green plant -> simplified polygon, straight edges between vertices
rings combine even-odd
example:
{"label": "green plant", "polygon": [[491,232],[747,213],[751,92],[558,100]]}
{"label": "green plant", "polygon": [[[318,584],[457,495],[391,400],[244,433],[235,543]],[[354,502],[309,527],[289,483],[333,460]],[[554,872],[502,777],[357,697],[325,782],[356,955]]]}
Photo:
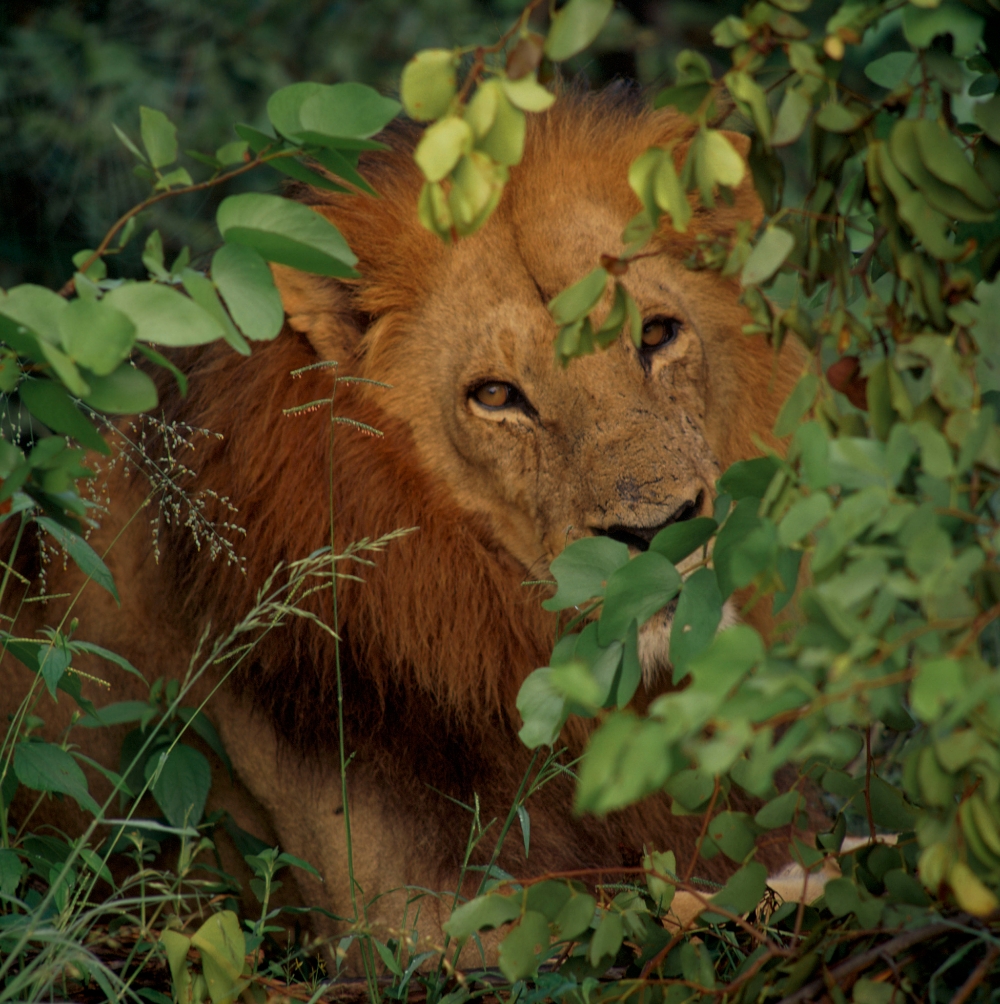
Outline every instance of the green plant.
{"label": "green plant", "polygon": [[[753,4],[715,26],[713,41],[732,52],[732,69],[718,80],[700,53],[681,53],[677,81],[655,99],[689,116],[692,138],[685,150],[651,148],[632,165],[628,179],[643,207],[622,236],[626,248],[550,302],[562,364],[613,340],[635,312],[622,279],[634,259],[651,252],[661,215],[679,232],[694,227],[690,191],[708,208],[742,182],[748,169],[720,126],[725,121],[753,131],[748,167],[767,215],[760,227],[748,220],[727,244],[700,238],[688,264],[739,278],[752,320],[745,335],[768,338],[778,352],[790,334],[804,349],[802,376],[773,429],[784,449],[732,466],[719,481],[714,516],[668,527],[636,559],[617,541],[596,537],[571,544],[551,566],[559,591],[545,606],[564,611],[594,601],[565,627],[550,661],[521,688],[522,738],[531,746],[553,745],[570,713],[600,719],[579,771],[578,811],[605,813],[665,789],[679,812],[704,816],[697,854],[681,867],[665,849],[650,849],[636,888],[603,897],[592,922],[567,932],[559,910],[586,895],[574,875],[506,885],[459,908],[448,925],[455,937],[514,920],[500,950],[501,967],[512,982],[533,976],[540,991],[561,997],[569,977],[597,977],[618,960],[630,977],[602,989],[602,997],[654,993],[676,1002],[704,995],[748,1001],[769,992],[797,1001],[825,991],[838,1001],[852,984],[857,1002],[920,995],[939,979],[962,999],[987,993],[996,959],[1000,849],[996,565],[998,448],[996,363],[1000,169],[996,54],[1000,15],[990,3],[874,3],[841,5],[816,38],[799,18],[808,0]],[[670,653],[677,690],[659,697],[643,717],[625,708],[639,683],[636,628],[676,597]],[[788,853],[807,874],[834,859],[842,871],[817,902],[772,906],[756,846],[789,826]],[[896,30],[896,49],[866,63],[864,93],[839,81],[850,48]],[[695,921],[672,934],[655,922],[675,890],[685,890],[705,906]],[[736,597],[745,618],[768,606],[779,616],[767,638],[747,623],[717,633],[725,603]],[[806,795],[818,786],[840,810],[831,831],[810,838]],[[699,859],[720,854],[738,869],[714,894],[693,882]],[[786,149],[809,158],[802,196],[782,200]],[[872,842],[850,851],[843,846],[851,809]],[[729,807],[734,787],[763,800],[755,817]],[[956,984],[955,961],[970,951],[981,963]],[[611,284],[615,297],[603,323],[590,318]],[[453,240],[458,235],[436,215],[425,223]],[[565,960],[557,974],[536,975],[543,960]],[[467,105],[448,112],[471,118],[486,83]]]}

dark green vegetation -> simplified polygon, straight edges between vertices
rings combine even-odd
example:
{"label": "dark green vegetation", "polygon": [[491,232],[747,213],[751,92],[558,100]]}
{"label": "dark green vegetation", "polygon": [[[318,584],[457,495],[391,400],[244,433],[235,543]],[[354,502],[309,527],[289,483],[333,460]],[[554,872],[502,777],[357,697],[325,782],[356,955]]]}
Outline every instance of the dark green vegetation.
{"label": "dark green vegetation", "polygon": [[[802,377],[777,420],[785,453],[735,464],[721,477],[713,518],[672,525],[630,562],[626,547],[605,537],[573,543],[553,564],[555,611],[591,603],[601,617],[584,628],[568,619],[550,662],[521,688],[522,738],[530,746],[555,745],[568,715],[601,717],[578,771],[580,811],[606,812],[665,788],[678,811],[705,819],[699,856],[725,855],[737,867],[722,889],[697,880],[698,860],[678,861],[669,847],[650,848],[632,883],[593,886],[574,875],[518,884],[516,876],[488,873],[482,895],[457,908],[445,930],[459,942],[481,930],[509,925],[499,953],[505,993],[523,1001],[995,1001],[1000,996],[1000,6],[989,0],[828,4],[820,13],[807,0],[761,2],[721,18],[712,33],[714,63],[695,50],[680,52],[675,80],[654,98],[692,119],[694,140],[679,159],[678,150],[648,150],[632,166],[628,179],[643,207],[627,228],[626,252],[612,260],[595,247],[594,270],[549,305],[559,329],[555,350],[572,375],[573,359],[615,338],[636,313],[621,278],[659,224],[686,231],[693,203],[729,200],[748,169],[720,127],[753,136],[749,169],[768,215],[726,243],[701,241],[689,264],[739,278],[751,319],[745,335],[805,348]],[[183,704],[188,686],[152,688],[148,704],[116,708],[117,721],[137,721],[123,776],[112,775],[118,790],[152,792],[163,818],[142,827],[120,824],[104,845],[71,842],[16,829],[5,818],[0,849],[4,999],[44,999],[90,982],[109,998],[162,999],[144,983],[144,963],[166,958],[179,1000],[262,998],[303,956],[253,953],[283,921],[269,906],[275,871],[309,866],[247,845],[260,914],[241,922],[227,897],[232,881],[191,864],[220,819],[203,820],[207,760],[184,742],[186,728],[218,744],[201,711]],[[238,352],[281,328],[280,304],[263,263],[267,259],[330,275],[348,275],[355,261],[337,233],[307,209],[261,192],[230,193],[214,212],[223,243],[211,259],[211,279],[149,236],[142,257],[149,279],[128,286],[107,279],[102,256],[80,251],[66,299],[38,286],[21,286],[0,303],[9,416],[2,458],[4,518],[39,524],[95,582],[90,588],[123,589],[77,533],[86,514],[73,487],[84,459],[66,440],[108,449],[90,420],[101,412],[130,413],[156,404],[140,374],[127,365],[136,350],[168,366],[146,343],[185,344],[226,337]],[[438,47],[414,56],[401,83],[405,110],[429,125],[416,159],[428,179],[419,210],[424,224],[447,240],[458,240],[483,225],[519,156],[522,118],[552,102],[537,74],[548,61],[577,60],[611,13],[607,0],[571,0],[549,23],[524,21],[494,63]],[[395,103],[356,86],[289,85],[267,104],[270,135],[251,96],[239,141],[223,131],[200,143],[199,178],[249,175],[247,155],[301,177],[320,165],[355,185],[355,155],[397,110]],[[38,673],[3,743],[4,806],[17,786],[64,795],[100,818],[71,749],[34,740],[36,710],[59,688],[73,696],[73,625],[53,625],[50,638],[4,637],[8,651]],[[469,973],[456,983],[442,957],[410,956],[405,936],[388,943],[358,924],[350,936],[361,947],[371,998],[405,999],[411,991],[456,1004],[493,990]],[[212,639],[191,677],[221,659],[234,666],[250,642],[298,610],[304,593],[333,587],[335,562],[358,556],[319,554],[279,572],[247,619],[226,639]],[[636,628],[665,603],[678,597],[671,651],[678,690],[657,699],[644,717],[626,709],[639,681]],[[841,872],[811,904],[776,903],[755,849],[776,834],[805,871],[836,860]],[[195,164],[179,166],[174,126],[162,112],[144,109],[137,172],[159,193],[191,188]],[[161,839],[177,861],[152,890],[139,870],[104,903],[91,901],[108,859],[125,852],[140,866]],[[723,602],[737,594],[745,612],[769,602],[779,618],[768,640],[746,623],[717,634]],[[124,968],[110,969],[86,938],[125,927],[136,938]],[[663,925],[678,891],[704,901],[688,927]],[[808,834],[808,791],[819,789],[832,812],[827,832]],[[731,811],[727,796],[738,787],[761,799],[756,815]],[[616,306],[600,327],[589,314],[613,283]],[[674,564],[702,554],[698,569],[683,581]],[[196,250],[209,251],[220,239],[191,231]],[[531,829],[515,804],[500,835],[520,816],[526,844]],[[126,243],[127,225],[98,250]],[[845,849],[849,832],[874,841]]]}

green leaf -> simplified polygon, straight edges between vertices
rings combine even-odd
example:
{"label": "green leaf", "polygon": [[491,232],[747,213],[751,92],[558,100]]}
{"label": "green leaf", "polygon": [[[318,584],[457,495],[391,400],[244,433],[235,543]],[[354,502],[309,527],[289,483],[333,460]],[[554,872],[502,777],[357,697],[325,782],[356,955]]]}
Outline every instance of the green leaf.
{"label": "green leaf", "polygon": [[554,922],[556,918],[573,893],[573,889],[567,882],[553,880],[539,883],[528,886],[526,892],[525,909],[542,913],[549,922]]}
{"label": "green leaf", "polygon": [[960,697],[965,690],[966,686],[960,663],[952,659],[944,658],[924,661],[920,662],[910,689],[909,702],[912,709],[921,720],[928,723],[936,721],[950,702]]}
{"label": "green leaf", "polygon": [[660,554],[675,565],[706,544],[719,525],[714,520],[705,516],[670,524],[655,535],[649,546],[649,550]]}
{"label": "green leaf", "polygon": [[371,87],[352,82],[330,85],[311,82],[303,82],[286,86],[275,92],[268,101],[267,110],[269,118],[278,132],[294,140],[306,140],[339,149],[367,149],[371,144],[360,142],[380,131],[400,110],[400,103],[381,95]]}
{"label": "green leaf", "polygon": [[242,978],[246,949],[246,942],[236,913],[230,910],[223,910],[211,916],[191,938],[191,944],[200,952],[203,973],[213,1004],[233,1004],[247,983]]}
{"label": "green leaf", "polygon": [[507,98],[499,82],[495,81],[488,81],[481,85],[467,112],[467,119],[472,123],[472,113],[477,100],[483,95],[495,94],[495,105],[488,130],[484,134],[477,133],[476,149],[480,150],[497,163],[510,166],[518,164],[522,158],[526,132],[526,115],[519,109],[514,107]]}
{"label": "green leaf", "polygon": [[0,301],[0,312],[25,326],[44,343],[58,347],[62,342],[59,326],[60,315],[69,307],[68,301],[49,288],[29,284],[12,287]]}
{"label": "green leaf", "polygon": [[168,346],[184,346],[205,344],[224,337],[222,329],[212,317],[190,299],[171,287],[154,282],[137,282],[123,285],[109,292],[102,301],[127,315],[135,326],[138,340]]}
{"label": "green leaf", "polygon": [[829,495],[824,492],[817,492],[794,503],[786,513],[778,527],[778,539],[780,544],[786,547],[799,541],[814,530],[832,511],[832,505]]}
{"label": "green leaf", "polygon": [[1000,144],[1000,93],[987,101],[973,105],[973,117],[976,122],[993,142]]}
{"label": "green leaf", "polygon": [[617,912],[606,912],[600,921],[592,937],[588,950],[588,958],[592,966],[606,968],[615,958],[624,938],[622,915]]}
{"label": "green leaf", "polygon": [[155,383],[147,374],[126,362],[121,364],[114,372],[106,376],[87,377],[92,389],[83,399],[87,405],[99,411],[115,414],[135,414],[149,411],[156,407],[158,399]]}
{"label": "green leaf", "polygon": [[746,625],[737,625],[717,634],[708,648],[690,661],[688,669],[692,678],[691,687],[700,692],[710,693],[721,703],[729,693],[764,656],[764,648],[759,634],[752,628]]}
{"label": "green leaf", "polygon": [[425,131],[414,153],[414,159],[429,182],[440,181],[449,175],[456,166],[461,158],[471,150],[474,142],[474,136],[471,128],[465,120],[453,115],[439,120]]}
{"label": "green leaf", "polygon": [[29,379],[21,382],[18,392],[23,402],[34,416],[55,432],[71,437],[87,448],[109,455],[111,450],[96,429],[73,402],[67,393],[59,384],[47,379]]}
{"label": "green leaf", "polygon": [[563,291],[548,303],[548,309],[558,325],[567,325],[587,315],[597,304],[603,296],[607,286],[608,272],[602,267],[598,267],[574,284]]}
{"label": "green leaf", "polygon": [[55,792],[69,795],[85,810],[95,814],[100,813],[100,807],[88,792],[86,779],[80,767],[68,752],[51,743],[22,741],[15,745],[13,762],[14,772],[20,783],[35,791]]}
{"label": "green leaf", "polygon": [[726,136],[719,130],[706,129],[702,131],[703,143],[701,153],[708,171],[710,183],[736,188],[744,178],[746,166],[744,160]]}
{"label": "green leaf", "polygon": [[[202,273],[185,267],[180,274],[184,288],[193,301],[211,317],[218,325],[227,343],[244,357],[250,354],[250,348],[246,341],[234,325],[232,320],[222,305],[215,284]],[[229,247],[239,247],[239,245],[223,245],[223,249]],[[252,254],[257,254],[249,249],[243,249]]]}
{"label": "green leaf", "polygon": [[756,839],[756,831],[749,815],[742,812],[723,811],[713,818],[708,827],[707,834],[728,858],[738,863],[744,861],[754,848]]}
{"label": "green leaf", "polygon": [[376,938],[373,939],[377,952],[389,971],[398,977],[402,977],[403,973],[398,962],[388,947]]}
{"label": "green leaf", "polygon": [[813,404],[819,387],[819,380],[816,374],[812,372],[807,372],[800,378],[795,387],[780,409],[774,428],[774,435],[780,438],[794,433]]}
{"label": "green leaf", "polygon": [[709,568],[700,568],[686,579],[672,621],[669,656],[673,669],[674,682],[678,682],[687,672],[690,661],[707,647],[715,637],[722,615],[722,599],[714,570]]}
{"label": "green leaf", "polygon": [[[888,831],[901,832],[912,829],[917,819],[917,812],[905,802],[903,793],[900,789],[888,784],[880,778],[873,776],[869,785],[873,819],[876,825]],[[858,801],[862,796],[855,796],[855,805],[858,806]]]}
{"label": "green leaf", "polygon": [[804,130],[812,109],[812,101],[802,89],[790,87],[786,90],[776,116],[771,141],[773,146],[787,146],[798,140]]}
{"label": "green leaf", "polygon": [[48,517],[38,516],[35,521],[38,525],[47,530],[83,573],[105,589],[120,603],[120,599],[112,576],[102,559],[86,541],[75,533]]}
{"label": "green leaf", "polygon": [[145,776],[147,782],[155,776],[152,791],[157,803],[171,825],[175,827],[194,826],[201,821],[211,782],[211,768],[205,756],[193,748],[179,742],[168,754],[161,768],[159,755],[152,756],[146,761]]}
{"label": "green leaf", "polygon": [[862,116],[839,103],[832,101],[823,105],[817,113],[815,121],[817,125],[828,132],[839,133],[849,133],[858,129],[863,121]]}
{"label": "green leaf", "polygon": [[768,521],[761,520],[757,514],[758,500],[748,496],[739,502],[717,535],[712,557],[722,598],[727,599],[735,589],[744,587],[773,562],[777,551],[777,538],[775,526]]}
{"label": "green leaf", "polygon": [[173,163],[177,158],[177,128],[163,112],[140,105],[140,126],[142,141],[148,155],[151,167],[158,169]]}
{"label": "green leaf", "polygon": [[72,360],[98,376],[107,376],[128,356],[135,339],[136,328],[128,317],[104,301],[77,299],[68,304],[65,310],[60,313],[58,321],[62,347]]}
{"label": "green leaf", "polygon": [[727,493],[737,502],[749,497],[762,499],[766,493],[772,479],[779,468],[777,461],[770,457],[761,457],[749,460],[739,461],[731,465],[718,481],[718,489],[720,493]]}
{"label": "green leaf", "polygon": [[957,189],[982,209],[991,214],[998,208],[997,199],[986,185],[950,134],[943,129],[937,122],[926,119],[917,119],[912,125],[922,161],[929,171],[944,183]]}
{"label": "green leaf", "polygon": [[513,106],[524,111],[537,112],[543,111],[550,107],[555,102],[555,95],[538,82],[535,74],[530,74],[515,80],[503,78],[502,87],[507,98]]}
{"label": "green leaf", "polygon": [[522,898],[519,894],[505,895],[492,893],[473,899],[457,908],[442,926],[446,934],[459,940],[467,938],[478,931],[496,928],[517,918],[521,914]]}
{"label": "green leaf", "polygon": [[800,792],[794,789],[772,799],[758,811],[754,818],[754,822],[759,826],[765,829],[773,829],[790,824],[797,812],[804,808],[804,802]]}
{"label": "green leaf", "polygon": [[604,592],[605,601],[598,627],[598,636],[602,646],[622,638],[634,619],[640,626],[676,596],[681,587],[681,577],[672,564],[659,553],[649,551],[639,554],[611,574]]}
{"label": "green leaf", "polygon": [[79,725],[86,728],[98,728],[123,724],[141,720],[151,707],[147,701],[124,701],[114,703],[97,709],[97,715],[84,717],[79,721]]}
{"label": "green leaf", "polygon": [[516,705],[524,723],[518,734],[525,746],[532,749],[542,745],[553,746],[567,718],[565,694],[552,684],[553,669],[546,667],[535,670],[527,677],[519,690]]}
{"label": "green leaf", "polygon": [[952,36],[952,52],[955,57],[966,58],[974,55],[982,39],[984,19],[962,3],[946,0],[935,8],[922,8],[910,3],[903,7],[903,32],[907,42],[915,49],[928,49],[937,36],[948,35]]}
{"label": "green leaf", "polygon": [[499,967],[510,983],[525,978],[537,972],[538,966],[547,953],[549,945],[549,935],[548,922],[542,914],[532,911],[527,911],[513,930],[509,932],[501,943],[499,951]]}
{"label": "green leaf", "polygon": [[672,902],[676,891],[676,886],[668,880],[670,876],[676,876],[676,857],[673,851],[661,852],[653,851],[644,855],[643,868],[650,872],[655,872],[659,874],[649,874],[645,876],[648,890],[660,912],[667,910]]}
{"label": "green leaf", "polygon": [[217,214],[217,224],[226,241],[254,249],[265,259],[317,274],[340,277],[357,277],[353,267],[357,260],[336,228],[324,217],[307,206],[278,196],[255,193],[246,193],[227,197],[220,205]]}
{"label": "green leaf", "polygon": [[762,284],[771,278],[783,264],[795,246],[795,239],[789,231],[777,226],[767,228],[753,249],[742,270],[741,281],[743,286]]}
{"label": "green leaf", "polygon": [[596,909],[596,902],[593,896],[583,893],[579,893],[574,890],[571,896],[560,909],[553,922],[555,940],[568,941],[574,940],[589,929]]}
{"label": "green leaf", "polygon": [[554,62],[561,62],[584,50],[594,41],[610,16],[614,6],[613,0],[570,0],[554,14],[544,46],[545,55]]}
{"label": "green leaf", "polygon": [[908,50],[886,54],[866,65],[864,69],[865,76],[874,83],[886,89],[893,90],[905,81],[912,77],[914,83],[919,77],[919,63],[914,53]]}
{"label": "green leaf", "polygon": [[215,156],[219,164],[223,166],[230,166],[243,163],[248,151],[248,144],[246,140],[241,139],[225,144],[217,149]]}
{"label": "green leaf", "polygon": [[456,91],[456,52],[448,49],[429,49],[418,52],[403,68],[400,85],[400,94],[405,112],[416,121],[428,121],[440,118],[446,114]]}
{"label": "green leaf", "polygon": [[603,596],[607,581],[614,572],[629,561],[629,553],[627,545],[603,536],[581,538],[568,545],[551,564],[550,569],[558,584],[557,594],[541,604],[547,610],[554,611],[576,606],[589,599]]}
{"label": "green leaf", "polygon": [[[712,897],[710,902],[738,915],[747,913],[756,907],[766,892],[767,873],[765,867],[758,862],[750,862],[731,876],[721,891]],[[706,911],[701,918],[706,923],[724,923],[726,918]]]}
{"label": "green leaf", "polygon": [[7,896],[13,896],[26,869],[16,851],[3,847],[0,851],[0,894]]}
{"label": "green leaf", "polygon": [[212,260],[212,277],[237,325],[246,336],[254,340],[269,340],[277,336],[285,319],[284,309],[271,272],[263,258],[253,249],[237,244],[224,244],[216,253]]}

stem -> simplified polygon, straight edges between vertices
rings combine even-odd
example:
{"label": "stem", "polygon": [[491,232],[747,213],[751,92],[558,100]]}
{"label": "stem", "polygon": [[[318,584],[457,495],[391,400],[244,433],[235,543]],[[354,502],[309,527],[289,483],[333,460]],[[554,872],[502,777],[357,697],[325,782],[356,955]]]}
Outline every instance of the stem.
{"label": "stem", "polygon": [[716,775],[713,793],[708,807],[704,815],[700,832],[683,877],[685,881],[689,880],[693,874],[702,845],[707,832],[721,787],[720,778]]}
{"label": "stem", "polygon": [[867,819],[869,828],[870,837],[872,844],[876,843],[877,839],[876,829],[873,816],[870,791],[871,787],[872,760],[871,741],[871,733],[872,725],[866,731],[866,768],[864,793]]}
{"label": "stem", "polygon": [[[77,271],[83,274],[105,253],[114,237],[129,220],[153,205],[174,196],[200,191],[216,186],[273,160],[295,156],[302,152],[299,148],[277,152],[269,157],[258,153],[253,160],[225,174],[215,176],[205,181],[174,189],[170,189],[148,198],[123,214],[109,229],[96,249]],[[59,296],[70,297],[75,289],[74,279],[70,278],[59,291]]]}

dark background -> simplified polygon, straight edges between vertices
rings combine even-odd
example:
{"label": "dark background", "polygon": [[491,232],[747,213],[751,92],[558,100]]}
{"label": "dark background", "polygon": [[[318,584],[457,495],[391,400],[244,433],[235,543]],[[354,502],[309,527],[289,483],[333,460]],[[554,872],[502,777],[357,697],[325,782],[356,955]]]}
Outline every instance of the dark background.
{"label": "dark background", "polygon": [[[180,148],[210,152],[234,138],[233,122],[263,125],[266,98],[281,85],[300,80],[358,80],[395,94],[402,65],[419,48],[493,42],[522,8],[522,0],[1,0],[0,5],[0,287],[27,281],[58,287],[72,274],[71,254],[95,245],[113,220],[147,193],[149,186],[132,175],[133,159],[113,135],[112,121],[136,138],[140,103],[165,111],[180,127]],[[620,77],[649,88],[672,81],[675,54],[685,47],[716,55],[719,71],[729,64],[729,53],[713,47],[709,30],[724,15],[741,11],[739,0],[628,0],[620,3],[595,45],[563,69],[596,87]],[[141,224],[159,227],[169,254],[190,243],[197,256],[215,243],[214,208],[225,192],[213,191],[172,199],[150,211]],[[142,275],[139,241],[111,265],[112,273]],[[240,183],[260,188],[277,187],[280,176],[266,168]],[[819,28],[837,2],[819,0],[807,16]],[[180,159],[196,180],[207,176],[207,169],[184,157]]]}

